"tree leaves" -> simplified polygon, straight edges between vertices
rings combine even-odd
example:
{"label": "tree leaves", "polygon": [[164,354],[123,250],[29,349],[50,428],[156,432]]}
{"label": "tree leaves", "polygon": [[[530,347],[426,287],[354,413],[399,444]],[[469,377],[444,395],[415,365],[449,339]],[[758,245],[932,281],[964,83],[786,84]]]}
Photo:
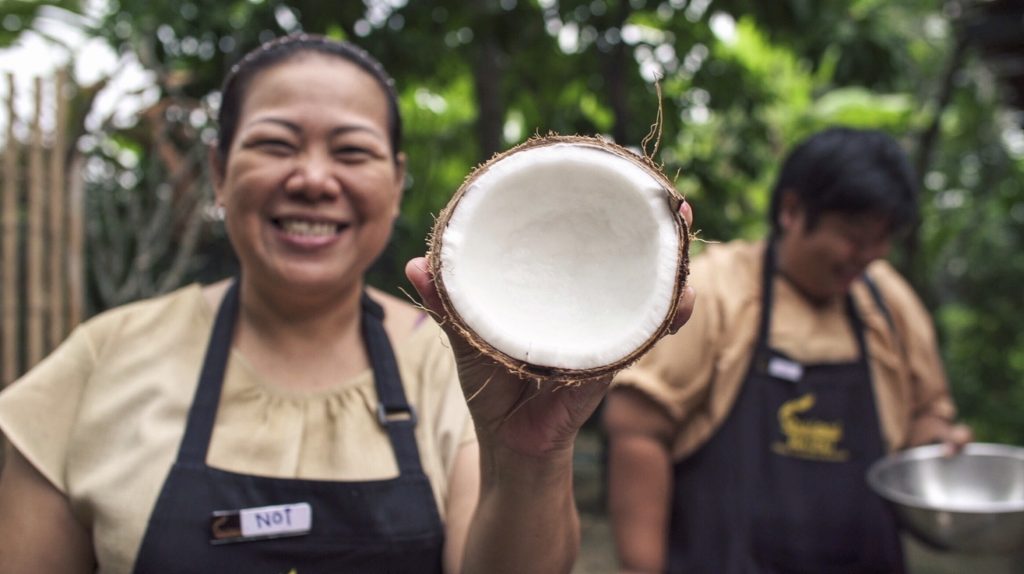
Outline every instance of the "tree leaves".
{"label": "tree leaves", "polygon": [[[395,293],[404,283],[404,260],[421,252],[433,217],[471,168],[495,151],[536,133],[603,134],[637,147],[662,108],[660,162],[694,206],[702,238],[715,241],[763,233],[768,191],[781,158],[793,142],[822,127],[837,123],[885,129],[901,137],[922,164],[923,225],[894,259],[907,272],[936,316],[955,392],[982,439],[1024,442],[1024,426],[1014,423],[1014,400],[1024,399],[1024,311],[1019,295],[1024,269],[1024,134],[1001,104],[999,83],[973,51],[958,52],[958,34],[965,24],[937,0],[816,2],[812,0],[662,0],[489,0],[483,3],[442,0],[341,2],[254,0],[161,2],[118,0],[93,30],[122,52],[134,52],[156,75],[160,96],[154,109],[167,110],[172,101],[179,113],[164,116],[164,140],[138,129],[107,126],[92,137],[108,146],[135,149],[151,174],[139,174],[136,192],[157,210],[152,194],[160,176],[175,171],[159,159],[157,141],[171,141],[188,158],[211,125],[191,125],[194,111],[214,112],[217,90],[226,68],[260,41],[298,28],[353,40],[377,56],[396,79],[405,121],[410,180],[391,246],[373,270],[372,281]],[[0,42],[7,43],[30,24],[42,2],[4,0]],[[192,277],[209,279],[226,265],[209,257],[193,261]],[[224,237],[214,226],[202,235],[201,254],[225,251]],[[146,272],[162,278],[176,259],[170,257]],[[92,193],[112,193],[119,187],[96,183]],[[122,267],[129,268],[137,250],[126,250]],[[78,2],[50,2],[71,10],[82,10]],[[660,77],[661,100],[653,84]],[[114,302],[98,298],[97,307]]]}

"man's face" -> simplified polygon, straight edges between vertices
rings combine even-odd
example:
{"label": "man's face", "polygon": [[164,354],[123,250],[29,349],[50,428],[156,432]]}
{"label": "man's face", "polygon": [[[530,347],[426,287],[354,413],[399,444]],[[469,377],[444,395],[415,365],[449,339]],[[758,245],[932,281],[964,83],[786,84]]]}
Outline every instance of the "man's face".
{"label": "man's face", "polygon": [[780,219],[782,234],[778,242],[779,270],[810,298],[822,301],[845,295],[853,283],[871,262],[888,254],[891,245],[892,225],[887,219],[875,213],[855,213],[827,212],[820,214],[813,228],[807,229],[807,215],[802,206],[795,204],[783,209]]}

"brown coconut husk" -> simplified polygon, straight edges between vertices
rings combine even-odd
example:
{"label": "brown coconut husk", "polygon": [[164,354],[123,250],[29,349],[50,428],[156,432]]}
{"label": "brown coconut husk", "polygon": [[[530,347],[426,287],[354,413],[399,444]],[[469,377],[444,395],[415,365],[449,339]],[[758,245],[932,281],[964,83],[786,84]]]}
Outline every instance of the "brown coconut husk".
{"label": "brown coconut husk", "polygon": [[[689,271],[689,256],[690,232],[678,209],[683,199],[673,184],[653,160],[645,155],[639,155],[621,146],[597,137],[573,135],[569,136],[552,134],[545,136],[536,136],[504,152],[499,153],[472,171],[438,216],[428,240],[429,246],[427,257],[438,294],[448,315],[452,327],[471,345],[480,352],[524,379],[539,381],[551,381],[563,384],[577,384],[611,375],[636,361],[667,333],[675,316],[680,295],[685,286]],[[677,276],[669,311],[660,326],[643,344],[628,355],[619,360],[604,366],[586,369],[568,369],[533,364],[510,356],[494,347],[469,328],[454,306],[444,285],[440,256],[445,230],[455,208],[473,182],[496,163],[513,154],[530,149],[555,144],[572,144],[596,147],[615,154],[636,164],[660,181],[675,217],[679,242]]]}

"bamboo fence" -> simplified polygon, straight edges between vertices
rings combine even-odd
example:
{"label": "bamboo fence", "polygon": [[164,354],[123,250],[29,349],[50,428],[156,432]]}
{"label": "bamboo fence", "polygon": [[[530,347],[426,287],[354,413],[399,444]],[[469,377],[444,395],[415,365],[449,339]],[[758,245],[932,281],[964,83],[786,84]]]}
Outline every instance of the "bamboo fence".
{"label": "bamboo fence", "polygon": [[[15,102],[20,93],[12,75],[7,75],[6,107],[7,126],[2,149],[3,158],[0,173],[0,245],[3,254],[0,275],[0,383],[6,385],[37,363],[65,337],[82,319],[84,295],[83,272],[84,245],[83,184],[76,170],[66,167],[74,154],[69,152],[66,130],[67,124],[66,75],[62,70],[52,78],[37,78],[34,82],[32,97],[34,104],[27,137],[18,138]],[[52,127],[46,131],[43,119],[46,110],[53,113]],[[43,96],[48,84],[54,97],[48,103]]]}

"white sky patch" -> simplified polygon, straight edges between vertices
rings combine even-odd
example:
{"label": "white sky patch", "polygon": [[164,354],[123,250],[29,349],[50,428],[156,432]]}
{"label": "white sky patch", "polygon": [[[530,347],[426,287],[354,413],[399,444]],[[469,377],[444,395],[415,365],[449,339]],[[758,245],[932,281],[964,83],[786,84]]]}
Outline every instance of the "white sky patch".
{"label": "white sky patch", "polygon": [[[1009,154],[1017,159],[1024,159],[1024,128],[1020,125],[1007,125],[1002,131],[1002,140]],[[1021,112],[1022,119],[1024,119],[1024,112]]]}
{"label": "white sky patch", "polygon": [[381,28],[395,12],[399,10],[407,4],[407,0],[371,0],[366,3],[366,11],[365,20],[374,28]]}
{"label": "white sky patch", "polygon": [[924,184],[929,190],[938,191],[946,187],[946,183],[947,179],[945,173],[934,170],[929,172],[928,172],[924,179]]}
{"label": "white sky patch", "polygon": [[90,113],[86,120],[86,128],[90,131],[99,129],[103,123],[109,119],[114,126],[121,128],[133,125],[136,120],[138,112],[152,105],[158,101],[160,94],[154,73],[143,68],[135,56],[133,54],[122,57],[118,63],[118,69],[112,75],[109,83],[98,96]]}
{"label": "white sky patch", "polygon": [[[35,112],[34,86],[37,78],[43,78],[43,129],[52,129],[53,89],[53,78],[57,70],[70,65],[74,84],[87,87],[109,78],[108,84],[98,96],[86,120],[87,130],[99,129],[108,119],[116,126],[123,127],[132,124],[138,111],[156,101],[158,94],[153,73],[144,69],[133,54],[118,58],[116,53],[104,40],[91,37],[75,24],[81,17],[52,8],[41,11],[40,16],[13,45],[0,51],[0,72],[4,77],[2,92],[4,101],[11,97],[6,77],[11,73],[15,84],[14,104],[16,117],[15,130],[16,137],[24,137],[28,125]],[[0,106],[0,141],[5,137],[8,121],[6,106]]]}
{"label": "white sky patch", "polygon": [[705,124],[711,119],[711,111],[707,106],[701,105],[695,105],[687,109],[686,113],[690,122],[694,124],[701,125]]}
{"label": "white sky patch", "polygon": [[577,24],[573,22],[569,22],[564,24],[558,32],[557,38],[560,49],[567,54],[573,54],[577,52],[579,48],[579,29]]}
{"label": "white sky patch", "polygon": [[621,37],[624,42],[630,45],[634,45],[640,43],[644,43],[652,45],[659,45],[667,41],[668,37],[665,31],[652,27],[634,24],[626,24],[622,29]]}
{"label": "white sky patch", "polygon": [[711,101],[711,96],[709,92],[701,88],[693,88],[686,93],[687,104],[681,113],[681,117],[684,122],[700,125],[708,123],[712,117],[713,113],[709,105]]}
{"label": "white sky patch", "polygon": [[670,44],[661,44],[655,48],[653,55],[660,63],[667,65],[677,62],[675,48]]}
{"label": "white sky patch", "polygon": [[441,95],[435,93],[425,88],[418,88],[415,92],[414,99],[418,107],[422,109],[426,109],[434,113],[439,115],[447,111],[448,107],[447,100]]}
{"label": "white sky patch", "polygon": [[640,27],[635,25],[628,24],[622,28],[621,37],[624,42],[629,45],[634,45],[640,42],[642,38],[642,33]]}
{"label": "white sky patch", "polygon": [[284,30],[288,32],[294,32],[300,29],[300,24],[294,12],[289,8],[285,6],[278,6],[275,11],[275,18],[279,26]]}
{"label": "white sky patch", "polygon": [[712,32],[719,40],[728,45],[733,44],[736,39],[736,23],[731,15],[721,12],[716,12],[709,18],[709,24]]}
{"label": "white sky patch", "polygon": [[926,17],[924,21],[924,30],[927,37],[932,40],[939,41],[948,38],[950,32],[950,28],[948,20],[937,14],[933,14]]}
{"label": "white sky patch", "polygon": [[685,17],[692,22],[696,22],[702,18],[707,9],[713,0],[691,0],[684,13]]}
{"label": "white sky patch", "polygon": [[643,79],[649,83],[653,83],[659,80],[665,76],[664,69],[660,64],[652,59],[649,59],[644,61],[640,62],[640,74]]}
{"label": "white sky patch", "polygon": [[704,62],[709,55],[709,49],[703,44],[698,43],[691,47],[691,48],[684,57],[682,63],[682,67],[687,77],[691,77],[699,71],[702,67]]}
{"label": "white sky patch", "polygon": [[508,115],[503,127],[503,136],[505,141],[510,144],[522,141],[525,121],[522,113],[516,110],[512,110]]}
{"label": "white sky patch", "polygon": [[939,209],[947,210],[961,208],[965,202],[965,191],[961,189],[951,189],[938,193],[935,197],[935,203]]}

